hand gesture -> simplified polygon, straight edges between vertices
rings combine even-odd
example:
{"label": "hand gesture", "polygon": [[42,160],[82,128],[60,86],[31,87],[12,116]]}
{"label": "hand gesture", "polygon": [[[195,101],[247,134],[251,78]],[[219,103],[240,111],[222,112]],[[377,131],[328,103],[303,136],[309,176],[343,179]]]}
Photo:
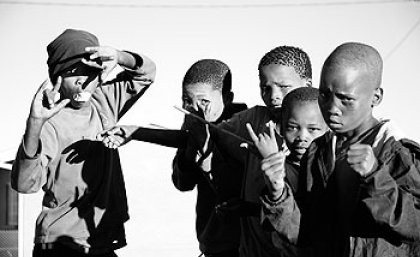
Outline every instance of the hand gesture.
{"label": "hand gesture", "polygon": [[62,82],[62,78],[58,77],[57,81],[52,90],[51,91],[52,86],[50,80],[48,79],[43,82],[37,91],[32,101],[31,105],[30,114],[30,118],[36,119],[40,120],[45,121],[49,119],[65,107],[70,101],[69,99],[64,99],[60,101],[59,92],[58,94]]}
{"label": "hand gesture", "polygon": [[377,165],[377,160],[374,154],[373,150],[371,146],[366,144],[358,144],[358,143],[350,146],[347,152],[347,161],[353,170],[360,174],[362,176],[366,176],[373,172]]}
{"label": "hand gesture", "polygon": [[102,142],[104,146],[113,149],[115,149],[125,144],[131,140],[132,139],[132,135],[138,127],[134,126],[116,126],[112,128],[101,132],[96,136],[97,141],[102,141]]}
{"label": "hand gesture", "polygon": [[89,60],[82,59],[82,62],[89,66],[97,68],[102,69],[100,80],[104,81],[111,71],[115,68],[118,63],[119,59],[119,51],[113,47],[103,46],[98,46],[96,47],[86,47],[85,50],[86,52],[93,53],[89,56]]}
{"label": "hand gesture", "polygon": [[277,152],[272,154],[268,157],[263,159],[261,163],[261,168],[264,173],[264,180],[270,194],[270,199],[276,200],[280,198],[282,194],[284,189],[285,167],[285,154],[282,152]]}
{"label": "hand gesture", "polygon": [[277,143],[275,132],[275,124],[272,122],[269,123],[269,128],[270,134],[268,135],[265,133],[261,133],[257,136],[253,130],[251,125],[247,122],[246,126],[249,134],[252,140],[259,151],[262,157],[262,158],[266,158],[271,155],[279,151],[279,149]]}

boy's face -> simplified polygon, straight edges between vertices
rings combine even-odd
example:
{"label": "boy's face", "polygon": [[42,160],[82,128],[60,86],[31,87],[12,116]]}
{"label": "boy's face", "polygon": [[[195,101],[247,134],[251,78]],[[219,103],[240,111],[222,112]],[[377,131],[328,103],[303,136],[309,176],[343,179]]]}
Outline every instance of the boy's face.
{"label": "boy's face", "polygon": [[183,104],[183,108],[186,109],[192,108],[197,111],[199,107],[204,113],[206,120],[212,122],[216,121],[221,115],[224,109],[224,105],[223,96],[221,90],[214,89],[213,85],[206,83],[196,83],[194,84],[190,84],[185,86],[183,90],[183,94],[182,98]]}
{"label": "boy's face", "polygon": [[363,131],[372,117],[372,111],[373,107],[379,104],[382,98],[382,89],[373,87],[372,81],[367,72],[357,69],[349,67],[328,67],[323,69],[321,76],[319,103],[322,113],[327,124],[331,130],[337,133],[349,136],[356,135]]}
{"label": "boy's face", "polygon": [[277,64],[269,64],[261,68],[260,75],[260,90],[261,96],[265,104],[270,110],[276,118],[280,118],[280,108],[283,100],[287,93],[296,88],[305,86],[309,85],[307,79],[303,79],[298,75],[293,67]]}
{"label": "boy's face", "polygon": [[309,146],[314,139],[324,134],[327,130],[327,126],[324,121],[319,107],[317,102],[311,101],[313,102],[299,102],[294,104],[286,115],[288,116],[283,118],[283,123],[282,125],[283,133],[287,146],[290,151],[290,157],[294,162],[299,162]]}
{"label": "boy's face", "polygon": [[60,90],[61,95],[63,98],[70,99],[70,104],[73,108],[78,109],[88,106],[91,96],[98,84],[98,80],[99,70],[85,65],[78,65],[71,70],[66,71],[61,75],[62,79]]}

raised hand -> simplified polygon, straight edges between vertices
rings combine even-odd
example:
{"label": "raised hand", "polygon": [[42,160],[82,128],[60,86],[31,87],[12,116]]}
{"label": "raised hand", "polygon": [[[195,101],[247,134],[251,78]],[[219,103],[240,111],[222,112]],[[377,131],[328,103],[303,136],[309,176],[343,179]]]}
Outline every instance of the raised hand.
{"label": "raised hand", "polygon": [[284,188],[285,168],[285,154],[282,152],[277,152],[263,159],[261,163],[261,168],[264,174],[264,180],[270,194],[270,198],[274,200],[278,200],[281,196],[283,192]]}
{"label": "raised hand", "polygon": [[116,66],[119,62],[120,52],[116,49],[112,47],[106,46],[99,46],[93,47],[86,47],[85,51],[91,53],[89,60],[82,59],[82,62],[89,66],[97,68],[102,69],[101,76],[101,81],[104,81],[109,74]]}
{"label": "raised hand", "polygon": [[269,130],[270,134],[269,135],[265,133],[261,133],[257,136],[253,130],[251,125],[247,122],[246,126],[249,134],[252,140],[259,151],[263,159],[279,151],[279,149],[277,143],[275,132],[275,124],[271,121],[269,124]]}
{"label": "raised hand", "polygon": [[52,86],[50,80],[48,79],[43,82],[37,91],[32,101],[30,112],[30,118],[40,120],[44,122],[49,119],[65,107],[70,101],[69,99],[64,99],[60,101],[59,92],[60,86],[61,88],[62,79],[60,76],[57,81],[52,90],[51,89]]}
{"label": "raised hand", "polygon": [[354,171],[358,172],[362,176],[366,176],[373,172],[377,164],[377,160],[374,154],[373,150],[371,146],[366,144],[352,144],[347,152],[347,161]]}

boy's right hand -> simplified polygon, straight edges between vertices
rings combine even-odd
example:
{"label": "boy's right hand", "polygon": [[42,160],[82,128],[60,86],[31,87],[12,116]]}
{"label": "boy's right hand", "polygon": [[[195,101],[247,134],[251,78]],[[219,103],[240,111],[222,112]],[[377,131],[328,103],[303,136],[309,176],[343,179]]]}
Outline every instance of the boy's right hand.
{"label": "boy's right hand", "polygon": [[284,180],[285,176],[285,156],[284,152],[278,152],[273,154],[263,159],[261,163],[261,168],[264,175],[264,179],[270,195],[271,200],[275,201],[281,198],[284,188],[285,184]]}
{"label": "boy's right hand", "polygon": [[30,116],[31,119],[39,120],[43,122],[47,121],[49,119],[63,109],[70,101],[69,99],[64,99],[60,101],[58,95],[59,97],[59,90],[61,86],[62,79],[60,76],[57,81],[52,90],[51,89],[52,86],[50,80],[48,79],[43,82],[37,91],[31,103]]}
{"label": "boy's right hand", "polygon": [[97,140],[102,142],[104,146],[113,149],[115,149],[129,142],[132,138],[133,133],[137,130],[138,126],[133,126],[123,125],[121,126],[115,126],[110,129],[105,130],[99,133],[96,137]]}

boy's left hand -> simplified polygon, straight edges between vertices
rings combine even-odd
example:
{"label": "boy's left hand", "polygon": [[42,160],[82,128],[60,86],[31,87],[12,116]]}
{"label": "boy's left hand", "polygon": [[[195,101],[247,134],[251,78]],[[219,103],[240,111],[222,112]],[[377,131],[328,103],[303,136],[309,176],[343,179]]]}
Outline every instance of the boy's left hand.
{"label": "boy's left hand", "polygon": [[[93,47],[86,47],[85,50],[86,52],[93,53],[89,56],[89,60],[82,59],[82,62],[89,66],[97,68],[102,69],[101,76],[101,81],[104,81],[111,71],[115,68],[118,63],[119,57],[119,51],[113,47],[105,46],[99,46]],[[99,62],[95,61],[99,59]]]}
{"label": "boy's left hand", "polygon": [[358,173],[363,177],[364,177],[372,173],[376,169],[377,165],[377,160],[374,154],[373,150],[371,146],[366,144],[352,144],[347,152],[347,161],[352,168],[354,170]]}

